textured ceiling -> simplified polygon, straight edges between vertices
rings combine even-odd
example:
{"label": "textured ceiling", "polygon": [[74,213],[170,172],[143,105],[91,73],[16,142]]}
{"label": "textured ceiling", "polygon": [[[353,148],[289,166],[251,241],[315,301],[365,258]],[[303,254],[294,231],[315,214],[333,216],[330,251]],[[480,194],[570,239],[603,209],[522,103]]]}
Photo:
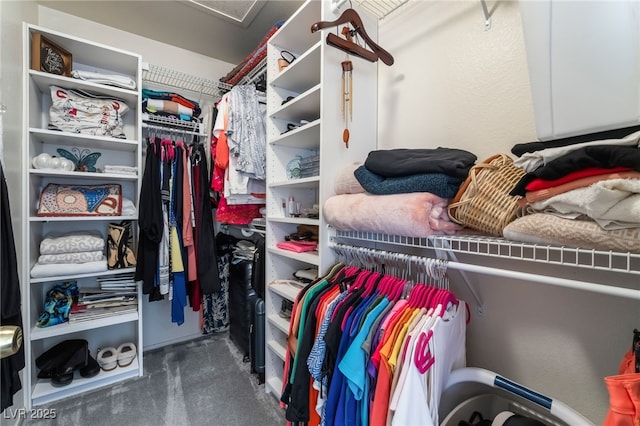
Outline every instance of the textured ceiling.
{"label": "textured ceiling", "polygon": [[[256,6],[259,10],[256,15],[246,27],[225,17],[219,17],[185,1],[149,0],[76,0],[70,1],[38,0],[44,6],[165,43],[232,63],[238,63],[253,50],[277,21],[286,19],[298,9],[304,0],[277,0],[261,1],[262,4]],[[210,6],[218,3],[228,11],[233,9],[235,13],[239,13],[234,1],[204,1]],[[251,2],[239,1],[245,5]]]}
{"label": "textured ceiling", "polygon": [[223,1],[207,0],[181,0],[194,7],[220,18],[225,19],[246,28],[264,5],[265,1],[252,0],[248,1],[242,0]]}

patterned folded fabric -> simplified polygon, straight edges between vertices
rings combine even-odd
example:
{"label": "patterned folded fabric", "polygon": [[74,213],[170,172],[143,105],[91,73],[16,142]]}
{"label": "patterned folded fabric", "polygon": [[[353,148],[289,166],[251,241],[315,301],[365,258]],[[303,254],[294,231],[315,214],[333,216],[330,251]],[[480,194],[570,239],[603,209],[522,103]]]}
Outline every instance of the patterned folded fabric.
{"label": "patterned folded fabric", "polygon": [[71,233],[62,235],[58,234],[49,234],[40,242],[40,255],[74,253],[96,251],[104,252],[105,240],[99,233],[77,232],[79,233]]}
{"label": "patterned folded fabric", "polygon": [[49,120],[48,129],[99,136],[104,136],[125,139],[123,116],[130,110],[129,106],[123,101],[110,96],[98,95],[75,89],[66,89],[55,86],[50,86],[50,93],[52,102],[49,112]]}
{"label": "patterned folded fabric", "polygon": [[38,260],[38,263],[43,264],[49,264],[72,263],[76,264],[97,261],[102,259],[104,255],[102,251],[90,251],[88,252],[79,252],[71,253],[53,254],[41,255]]}
{"label": "patterned folded fabric", "polygon": [[565,219],[548,213],[537,213],[518,218],[507,225],[503,231],[504,237],[509,240],[538,244],[550,244],[587,249],[611,250],[636,253],[640,252],[640,228],[628,229],[604,230],[598,224],[591,220]]}

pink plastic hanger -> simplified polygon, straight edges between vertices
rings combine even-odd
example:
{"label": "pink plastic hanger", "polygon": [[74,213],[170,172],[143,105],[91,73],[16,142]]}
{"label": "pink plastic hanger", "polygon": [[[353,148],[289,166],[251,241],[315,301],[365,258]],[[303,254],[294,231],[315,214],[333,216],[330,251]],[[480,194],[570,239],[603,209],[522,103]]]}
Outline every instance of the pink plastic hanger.
{"label": "pink plastic hanger", "polygon": [[425,332],[420,332],[418,336],[416,341],[416,345],[414,353],[414,361],[418,371],[422,374],[426,373],[433,364],[434,364],[435,360],[434,356],[431,353],[428,346],[429,342],[433,335],[433,331],[429,330],[425,335]]}

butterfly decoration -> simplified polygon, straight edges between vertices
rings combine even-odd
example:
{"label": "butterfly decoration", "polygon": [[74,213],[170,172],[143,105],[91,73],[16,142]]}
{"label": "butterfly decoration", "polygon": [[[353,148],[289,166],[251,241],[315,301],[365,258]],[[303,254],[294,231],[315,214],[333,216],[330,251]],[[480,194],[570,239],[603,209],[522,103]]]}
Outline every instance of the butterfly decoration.
{"label": "butterfly decoration", "polygon": [[91,153],[90,149],[80,149],[76,147],[70,149],[73,153],[59,147],[57,151],[61,156],[71,161],[75,164],[75,171],[86,172],[96,172],[95,164],[101,155],[100,151]]}

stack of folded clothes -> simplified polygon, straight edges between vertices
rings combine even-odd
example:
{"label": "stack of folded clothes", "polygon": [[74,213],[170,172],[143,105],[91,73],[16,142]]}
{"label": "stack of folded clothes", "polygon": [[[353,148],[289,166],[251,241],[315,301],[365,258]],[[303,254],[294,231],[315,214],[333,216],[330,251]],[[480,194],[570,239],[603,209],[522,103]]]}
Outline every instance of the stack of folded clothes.
{"label": "stack of folded clothes", "polygon": [[78,232],[66,234],[49,234],[42,241],[40,245],[40,255],[37,262],[31,270],[31,276],[35,278],[107,271],[107,261],[104,254],[105,240],[100,234],[88,232]]}
{"label": "stack of folded clothes", "polygon": [[466,178],[470,169],[477,159],[475,155],[465,150],[439,147],[434,149],[399,149],[371,151],[363,165],[357,168],[354,172],[355,177],[365,190],[369,193],[377,195],[383,195],[422,192],[427,192],[443,198],[450,198],[454,197],[459,187]]}
{"label": "stack of folded clothes", "polygon": [[513,163],[527,172],[515,186],[510,194],[523,196],[524,215],[505,227],[504,236],[510,239],[528,242],[562,244],[567,246],[636,252],[640,251],[640,127],[636,127],[540,143],[536,142],[515,145],[511,152],[519,156]]}
{"label": "stack of folded clothes", "polygon": [[156,91],[148,89],[142,89],[142,106],[143,112],[156,116],[185,121],[198,121],[198,118],[202,112],[198,102],[188,99],[181,95],[176,93],[164,91]]}
{"label": "stack of folded clothes", "polygon": [[276,243],[276,247],[286,250],[297,252],[299,253],[313,251],[317,249],[318,242],[317,241],[317,234],[309,230],[302,230],[285,236],[285,241]]}

